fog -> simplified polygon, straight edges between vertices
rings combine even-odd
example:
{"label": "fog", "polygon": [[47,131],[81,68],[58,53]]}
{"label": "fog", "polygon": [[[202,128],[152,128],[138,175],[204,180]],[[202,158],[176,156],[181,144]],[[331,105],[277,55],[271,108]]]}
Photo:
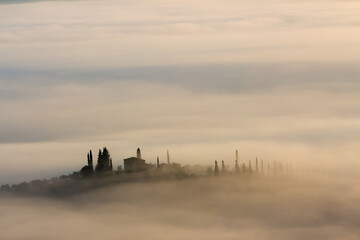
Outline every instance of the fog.
{"label": "fog", "polygon": [[354,240],[360,238],[360,196],[359,179],[343,178],[336,178],[326,175],[298,178],[293,177],[255,176],[226,176],[152,182],[123,183],[61,198],[41,197],[26,198],[6,196],[0,197],[1,214],[0,218],[1,232],[1,239],[7,240],[26,239],[48,240],[73,239],[221,239],[331,239]]}
{"label": "fog", "polygon": [[[222,159],[226,162],[233,161],[235,148],[239,150],[240,161],[253,160],[258,157],[270,162],[277,160],[292,162],[296,166],[310,165],[312,167],[325,166],[350,174],[359,174],[359,115],[357,110],[360,104],[358,97],[357,70],[348,78],[335,77],[331,81],[329,76],[349,72],[336,70],[329,66],[325,69],[310,72],[331,72],[311,84],[311,78],[303,77],[309,81],[291,81],[299,73],[286,74],[281,78],[259,66],[251,70],[244,70],[235,75],[237,81],[226,75],[226,70],[236,73],[238,66],[223,68],[218,67],[217,72],[223,73],[224,77],[204,75],[204,80],[193,72],[207,71],[215,66],[207,67],[192,67],[192,73],[187,67],[183,72],[169,70],[169,82],[163,81],[154,82],[143,74],[140,80],[126,80],[120,79],[101,81],[73,83],[56,79],[52,82],[31,79],[29,84],[26,79],[4,81],[3,90],[11,96],[2,98],[0,109],[7,113],[0,116],[1,123],[0,150],[1,154],[0,169],[0,183],[4,184],[53,177],[78,171],[86,162],[86,154],[91,148],[94,152],[105,146],[109,149],[115,167],[123,163],[123,159],[134,155],[136,148],[141,147],[145,161],[155,163],[157,155],[162,162],[166,157],[166,149],[170,150],[172,159],[182,164],[210,164],[216,159]],[[256,78],[246,77],[257,72],[266,72],[260,77]],[[167,74],[157,72],[155,79],[166,78]],[[195,79],[192,84],[185,79]],[[288,69],[288,65],[282,65],[282,69]],[[302,74],[308,70],[299,70]]]}
{"label": "fog", "polygon": [[[208,1],[172,0],[74,0],[0,0],[0,185],[5,184],[0,194],[0,240],[125,239],[261,239],[288,240],[329,239],[353,240],[360,238],[359,148],[360,144],[359,81],[360,3],[355,0],[302,1],[288,0],[220,0]],[[277,161],[291,165],[294,170],[291,176],[251,175],[207,177],[202,174],[179,180],[130,181],[131,177],[118,171],[104,182],[75,177],[86,163],[86,154],[91,149],[95,153],[106,145],[116,168],[140,146],[145,163],[155,163],[158,155],[162,164],[169,148],[172,162],[187,166],[211,165],[216,160],[224,160],[227,167],[233,168],[235,148],[239,150],[239,164],[260,159],[266,164]],[[14,194],[22,189],[43,190],[42,194],[27,196]],[[48,194],[50,187],[59,190],[60,194]]]}
{"label": "fog", "polygon": [[147,162],[154,162],[157,156],[164,160],[166,149],[170,149],[173,159],[182,164],[208,164],[216,159],[233,160],[234,149],[239,149],[241,161],[253,160],[258,157],[268,161],[280,160],[293,162],[294,166],[325,165],[345,175],[358,175],[360,167],[359,154],[359,66],[359,1],[322,1],[266,0],[213,1],[209,2],[148,0],[64,1],[0,0],[0,133],[0,184],[14,184],[35,179],[49,178],[78,171],[86,160],[86,152],[107,146],[116,166],[122,164],[122,159],[132,156],[136,147],[141,147]]}

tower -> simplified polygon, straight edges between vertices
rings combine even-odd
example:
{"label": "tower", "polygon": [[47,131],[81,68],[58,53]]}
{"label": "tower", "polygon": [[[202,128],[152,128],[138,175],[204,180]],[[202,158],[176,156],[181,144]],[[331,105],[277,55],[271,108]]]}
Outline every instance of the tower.
{"label": "tower", "polygon": [[251,162],[249,159],[249,173],[252,173],[252,169]]}
{"label": "tower", "polygon": [[236,150],[236,161],[238,161],[238,150]]}
{"label": "tower", "polygon": [[170,161],[169,150],[167,150],[167,164],[170,164]]}
{"label": "tower", "polygon": [[264,172],[264,170],[263,159],[261,159],[261,169],[262,175]]}
{"label": "tower", "polygon": [[159,168],[160,167],[159,158],[157,155],[157,168]]}
{"label": "tower", "polygon": [[139,147],[137,150],[137,157],[138,159],[142,159],[141,156],[141,151]]}
{"label": "tower", "polygon": [[225,167],[224,160],[222,160],[222,172],[224,175],[225,171]]}

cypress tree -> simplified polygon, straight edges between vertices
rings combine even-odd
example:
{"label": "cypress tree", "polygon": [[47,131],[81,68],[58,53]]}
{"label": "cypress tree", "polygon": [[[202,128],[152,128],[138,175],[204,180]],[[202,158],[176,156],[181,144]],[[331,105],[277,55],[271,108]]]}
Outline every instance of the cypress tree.
{"label": "cypress tree", "polygon": [[236,173],[240,173],[240,168],[238,164],[238,160],[235,160],[235,171]]}
{"label": "cypress tree", "polygon": [[98,159],[97,164],[95,170],[96,168],[96,172],[98,172],[98,173],[102,171],[104,169],[103,158],[101,149],[99,149],[98,155]]}
{"label": "cypress tree", "polygon": [[218,176],[219,175],[219,171],[217,162],[215,159],[215,169],[214,170],[215,176]]}
{"label": "cypress tree", "polygon": [[92,150],[90,150],[90,154],[91,166],[93,162]]}
{"label": "cypress tree", "polygon": [[110,156],[109,152],[106,147],[104,147],[102,153],[102,158],[104,170],[110,170]]}

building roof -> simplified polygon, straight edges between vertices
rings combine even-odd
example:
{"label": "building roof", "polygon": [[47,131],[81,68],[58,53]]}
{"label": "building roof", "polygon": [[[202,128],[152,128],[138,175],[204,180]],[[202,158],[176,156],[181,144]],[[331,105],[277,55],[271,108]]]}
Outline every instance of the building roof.
{"label": "building roof", "polygon": [[141,161],[145,162],[145,160],[143,159],[138,158],[134,157],[130,157],[122,160],[127,161]]}

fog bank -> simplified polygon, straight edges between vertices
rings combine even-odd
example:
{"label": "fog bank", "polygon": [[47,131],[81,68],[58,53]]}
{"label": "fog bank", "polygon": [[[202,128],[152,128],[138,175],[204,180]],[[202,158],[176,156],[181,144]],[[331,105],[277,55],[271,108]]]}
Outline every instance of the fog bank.
{"label": "fog bank", "polygon": [[27,199],[4,197],[0,200],[1,211],[0,222],[3,240],[28,239],[91,239],[205,239],[331,239],[354,240],[359,238],[360,208],[358,203],[360,199],[360,190],[357,179],[332,179],[327,177],[298,180],[266,177],[230,177],[190,179],[179,181],[133,183],[123,184],[61,199],[35,198]]}

